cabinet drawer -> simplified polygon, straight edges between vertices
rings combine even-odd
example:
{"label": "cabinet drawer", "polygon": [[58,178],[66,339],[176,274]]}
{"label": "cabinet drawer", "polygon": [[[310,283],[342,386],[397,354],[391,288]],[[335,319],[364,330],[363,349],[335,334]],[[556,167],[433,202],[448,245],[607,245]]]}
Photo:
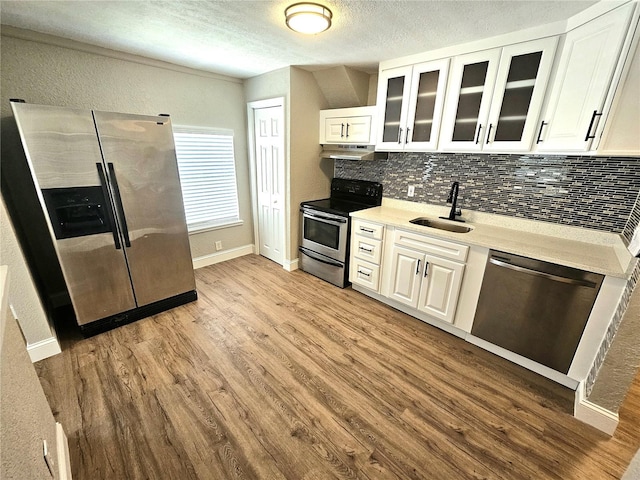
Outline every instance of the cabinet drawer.
{"label": "cabinet drawer", "polygon": [[382,249],[382,241],[374,239],[367,238],[360,235],[354,235],[354,241],[352,245],[353,255],[358,258],[368,261],[375,264],[380,264]]}
{"label": "cabinet drawer", "polygon": [[400,245],[414,249],[419,251],[462,262],[466,261],[468,254],[469,246],[463,245],[450,241],[396,229],[395,234],[394,243]]}
{"label": "cabinet drawer", "polygon": [[382,240],[384,231],[384,225],[377,224],[355,219],[353,223],[353,233],[365,237],[380,240]]}
{"label": "cabinet drawer", "polygon": [[380,267],[371,263],[354,257],[350,267],[350,281],[355,284],[368,288],[377,292],[379,289],[379,279]]}

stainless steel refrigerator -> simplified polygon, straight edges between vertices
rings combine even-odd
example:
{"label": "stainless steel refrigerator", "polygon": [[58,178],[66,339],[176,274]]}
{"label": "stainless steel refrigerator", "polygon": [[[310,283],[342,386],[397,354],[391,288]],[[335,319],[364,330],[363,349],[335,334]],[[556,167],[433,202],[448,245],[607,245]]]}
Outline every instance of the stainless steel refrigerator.
{"label": "stainless steel refrigerator", "polygon": [[160,312],[196,299],[195,283],[170,118],[166,116],[146,116],[27,104],[13,100],[11,104],[31,172],[78,322],[84,334],[92,334]]}

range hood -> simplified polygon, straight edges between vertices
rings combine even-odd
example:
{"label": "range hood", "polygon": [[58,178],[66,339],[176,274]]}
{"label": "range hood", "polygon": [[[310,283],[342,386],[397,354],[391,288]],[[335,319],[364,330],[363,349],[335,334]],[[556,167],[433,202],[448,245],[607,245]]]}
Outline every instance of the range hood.
{"label": "range hood", "polygon": [[373,145],[346,145],[329,144],[323,145],[323,149],[320,155],[320,158],[351,160],[373,160],[388,159],[388,152],[376,152]]}

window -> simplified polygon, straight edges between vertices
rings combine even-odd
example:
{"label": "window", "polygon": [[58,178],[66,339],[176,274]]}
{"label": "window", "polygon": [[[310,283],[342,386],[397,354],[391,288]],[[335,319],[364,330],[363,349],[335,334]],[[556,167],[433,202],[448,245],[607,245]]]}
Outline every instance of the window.
{"label": "window", "polygon": [[173,126],[175,144],[188,230],[192,232],[240,223],[233,142],[233,131],[206,128]]}

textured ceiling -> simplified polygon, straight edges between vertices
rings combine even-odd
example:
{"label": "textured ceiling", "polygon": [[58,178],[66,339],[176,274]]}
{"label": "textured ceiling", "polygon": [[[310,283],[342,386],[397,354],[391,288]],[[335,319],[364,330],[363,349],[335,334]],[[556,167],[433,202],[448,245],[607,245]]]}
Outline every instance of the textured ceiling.
{"label": "textured ceiling", "polygon": [[333,25],[330,30],[315,36],[305,36],[289,30],[284,23],[284,8],[295,1],[251,1],[237,0],[219,1],[197,0],[62,1],[0,1],[0,20],[3,24],[67,38],[86,43],[200,69],[242,78],[250,77],[290,65],[302,66],[311,70],[338,65],[344,65],[374,73],[380,61],[471,41],[565,19],[594,4],[596,0],[528,1],[460,0],[368,1],[332,0],[323,2],[333,10]]}

